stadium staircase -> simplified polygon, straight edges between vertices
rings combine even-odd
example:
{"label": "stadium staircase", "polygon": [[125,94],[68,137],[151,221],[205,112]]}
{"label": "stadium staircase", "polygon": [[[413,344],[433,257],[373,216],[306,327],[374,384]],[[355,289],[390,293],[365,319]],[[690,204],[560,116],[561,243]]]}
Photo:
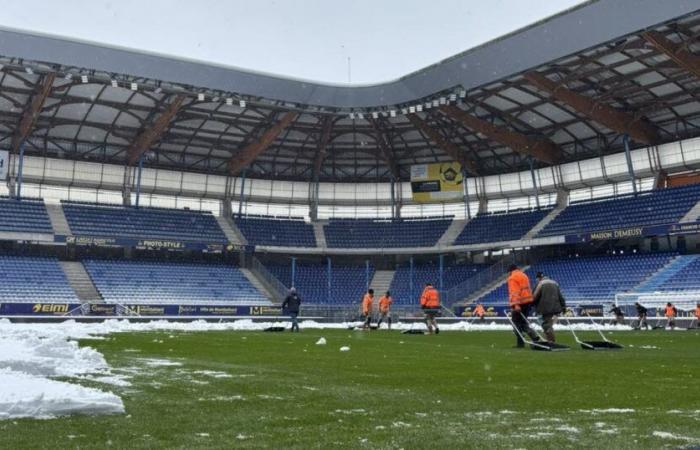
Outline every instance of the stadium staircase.
{"label": "stadium staircase", "polygon": [[223,232],[229,242],[235,245],[246,245],[247,241],[243,235],[238,229],[233,222],[233,221],[222,215],[220,216],[216,216],[216,220],[219,226]]}
{"label": "stadium staircase", "polygon": [[[509,275],[507,272],[503,271],[501,275],[492,281],[485,285],[480,289],[474,292],[462,303],[466,305],[477,302],[482,298],[486,296],[498,288],[505,283]],[[530,266],[525,266],[521,267],[521,271],[527,271]],[[505,297],[502,302],[506,302],[509,300]]]}
{"label": "stadium staircase", "polygon": [[262,281],[250,270],[248,269],[241,268],[240,271],[256,289],[260,292],[269,300],[276,303],[280,302],[280,299],[276,298],[269,286],[269,284]]}
{"label": "stadium staircase", "polygon": [[700,216],[700,201],[694,205],[680,220],[680,222],[693,222],[697,221]]}
{"label": "stadium staircase", "polygon": [[46,209],[55,235],[67,236],[72,234],[62,208],[60,204],[46,204]]}
{"label": "stadium staircase", "polygon": [[460,234],[468,222],[468,220],[464,219],[459,219],[461,220],[454,219],[443,235],[440,238],[437,243],[437,247],[444,247],[451,246]]}
{"label": "stadium staircase", "polygon": [[327,248],[327,244],[324,230],[324,226],[329,222],[327,221],[314,221],[312,223],[316,241],[317,247],[322,248]]}
{"label": "stadium staircase", "polygon": [[567,207],[563,205],[556,207],[539,222],[523,236],[524,240],[532,239],[553,220]]}
{"label": "stadium staircase", "polygon": [[89,302],[103,302],[104,300],[94,285],[92,280],[81,262],[60,261],[60,265],[67,278],[69,284],[75,292],[79,300],[84,303]]}
{"label": "stadium staircase", "polygon": [[374,275],[370,283],[370,288],[375,291],[375,297],[378,298],[385,294],[384,293],[390,289],[391,284],[394,277],[395,271],[393,270],[377,270]]}
{"label": "stadium staircase", "polygon": [[694,263],[700,257],[696,255],[688,256],[681,256],[679,255],[670,260],[666,265],[662,267],[648,278],[637,286],[633,291],[638,292],[653,292],[658,291],[660,286],[690,265]]}

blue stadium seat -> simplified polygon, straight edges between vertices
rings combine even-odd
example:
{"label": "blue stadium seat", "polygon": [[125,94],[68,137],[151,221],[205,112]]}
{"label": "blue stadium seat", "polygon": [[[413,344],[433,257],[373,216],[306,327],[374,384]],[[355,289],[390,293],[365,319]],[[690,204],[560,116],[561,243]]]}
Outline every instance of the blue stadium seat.
{"label": "blue stadium seat", "polygon": [[524,235],[545,217],[548,213],[552,211],[552,208],[545,209],[525,210],[517,210],[506,213],[499,213],[479,214],[467,223],[465,227],[455,241],[454,245],[465,245],[508,241],[521,239]]}
{"label": "blue stadium seat", "polygon": [[42,233],[52,234],[53,230],[44,202],[40,200],[26,199],[19,200],[3,197],[0,200],[0,231],[11,232]]}
{"label": "blue stadium seat", "polygon": [[686,186],[662,189],[643,193],[636,196],[630,195],[614,198],[597,199],[592,201],[573,202],[565,209],[540,232],[537,236],[549,236],[586,233],[635,226],[647,226],[676,223],[700,200],[700,185]]}
{"label": "blue stadium seat", "polygon": [[[295,286],[304,303],[316,304],[347,305],[360,302],[366,289],[366,267],[332,267],[331,288],[329,297],[327,265],[309,265],[297,264],[295,274]],[[268,265],[266,266],[286,287],[291,287],[291,265]],[[370,267],[370,282],[374,274],[374,268]]]}
{"label": "blue stadium seat", "polygon": [[287,247],[316,247],[316,241],[313,226],[300,218],[280,218],[261,216],[238,216],[234,215],[234,220],[236,225],[244,235],[249,244],[254,245],[261,245]]}
{"label": "blue stadium seat", "polygon": [[[653,274],[662,268],[675,256],[671,253],[617,255],[559,259],[540,262],[530,267],[526,272],[530,279],[534,291],[536,272],[541,271],[559,283],[566,299],[569,304],[593,303],[606,303],[614,301],[615,294],[629,292]],[[479,300],[484,303],[501,304],[508,302],[507,287],[505,282]]]}
{"label": "blue stadium seat", "polygon": [[2,302],[73,303],[80,303],[69,283],[58,260],[54,258],[28,257],[0,256],[0,273],[2,273],[2,282],[0,282],[0,298]]}
{"label": "blue stadium seat", "polygon": [[86,260],[84,265],[94,284],[107,303],[184,304],[270,304],[268,300],[254,287],[238,268],[230,266],[198,264],[122,261]]}
{"label": "blue stadium seat", "polygon": [[332,219],[323,227],[328,247],[337,248],[386,248],[409,247],[430,247],[435,246],[440,238],[451,224],[452,218],[408,218],[404,219]]}
{"label": "blue stadium seat", "polygon": [[[397,268],[390,287],[395,304],[412,305],[417,305],[421,293],[426,283],[429,282],[439,289],[439,267],[432,265],[419,265],[413,267],[413,289],[411,289],[411,267],[403,266]],[[458,264],[445,266],[443,272],[443,290],[447,290],[465,281],[489,266],[481,264]]]}
{"label": "blue stadium seat", "polygon": [[73,234],[100,237],[109,237],[139,239],[157,239],[199,243],[210,243],[225,244],[227,240],[216,219],[210,212],[157,208],[142,208],[69,202],[63,202],[63,209],[70,228]]}

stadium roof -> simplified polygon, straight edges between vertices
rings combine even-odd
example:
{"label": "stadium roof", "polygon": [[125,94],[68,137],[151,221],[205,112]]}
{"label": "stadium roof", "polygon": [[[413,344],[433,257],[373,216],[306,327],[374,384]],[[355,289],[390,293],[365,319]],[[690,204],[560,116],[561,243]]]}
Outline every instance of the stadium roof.
{"label": "stadium roof", "polygon": [[14,150],[26,139],[28,154],[122,164],[135,162],[145,152],[149,166],[208,173],[228,174],[292,180],[371,181],[408,178],[411,163],[461,160],[472,174],[484,175],[522,170],[534,159],[536,166],[570,161],[621,151],[623,133],[629,134],[635,145],[653,145],[699,135],[700,43],[700,1],[634,1],[599,0],[586,4],[387,84],[367,86],[335,86],[288,79],[155,55],[9,30],[0,30],[0,146]]}

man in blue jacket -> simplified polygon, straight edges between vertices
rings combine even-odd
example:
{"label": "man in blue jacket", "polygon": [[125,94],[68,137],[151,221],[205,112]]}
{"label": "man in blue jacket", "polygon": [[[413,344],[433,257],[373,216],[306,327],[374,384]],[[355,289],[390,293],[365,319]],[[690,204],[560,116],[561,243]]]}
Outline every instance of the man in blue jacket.
{"label": "man in blue jacket", "polygon": [[282,305],[283,312],[286,312],[290,317],[292,323],[291,330],[293,332],[299,332],[300,330],[297,319],[300,309],[301,300],[297,293],[295,288],[293,287],[289,289],[289,293],[283,302]]}

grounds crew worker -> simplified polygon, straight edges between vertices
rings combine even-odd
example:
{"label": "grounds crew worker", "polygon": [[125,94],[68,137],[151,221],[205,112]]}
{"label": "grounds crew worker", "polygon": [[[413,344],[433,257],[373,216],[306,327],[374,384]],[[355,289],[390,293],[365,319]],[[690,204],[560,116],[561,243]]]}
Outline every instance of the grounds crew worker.
{"label": "grounds crew worker", "polygon": [[370,327],[372,311],[374,295],[374,289],[369,289],[363,298],[362,303],[362,312],[364,319],[363,329],[369,329]]}
{"label": "grounds crew worker", "polygon": [[533,298],[529,279],[525,273],[518,269],[517,265],[513,264],[508,268],[509,274],[507,281],[509,296],[509,303],[511,310],[511,315],[513,323],[516,329],[516,344],[518,348],[524,348],[524,342],[519,334],[527,334],[534,341],[539,341],[539,337],[535,331],[530,328],[527,319],[533,302]]}
{"label": "grounds crew worker", "polygon": [[668,302],[664,310],[664,314],[667,319],[667,323],[666,326],[673,330],[676,324],[675,319],[677,315],[677,309],[672,303]]}
{"label": "grounds crew worker", "polygon": [[615,305],[614,305],[609,312],[614,314],[615,318],[611,321],[610,325],[623,325],[624,323],[624,315],[622,310],[619,306]]}
{"label": "grounds crew worker", "polygon": [[537,313],[542,316],[542,325],[547,341],[551,343],[555,342],[554,324],[556,320],[556,316],[566,310],[565,300],[561,292],[560,287],[557,282],[545,276],[542,272],[537,272],[536,277],[538,283],[533,296],[533,300]]}
{"label": "grounds crew worker", "polygon": [[386,294],[381,297],[379,301],[379,305],[380,317],[378,321],[377,327],[378,329],[384,319],[387,319],[388,329],[391,329],[391,325],[392,321],[390,313],[390,307],[393,301],[391,297],[390,291],[387,291]]}
{"label": "grounds crew worker", "polygon": [[300,309],[301,300],[297,293],[296,294],[296,289],[293,287],[289,289],[289,293],[285,299],[282,304],[282,308],[290,317],[292,324],[291,328],[291,332],[299,332],[300,330],[297,319]]}
{"label": "grounds crew worker", "polygon": [[480,303],[475,306],[473,313],[473,316],[478,317],[480,321],[484,321],[485,319],[485,308]]}
{"label": "grounds crew worker", "polygon": [[696,306],[694,314],[695,316],[695,320],[699,322],[698,323],[695,327],[700,328],[700,304],[699,302]]}
{"label": "grounds crew worker", "polygon": [[642,326],[646,329],[648,329],[647,316],[647,308],[646,308],[638,302],[636,302],[635,305],[638,317],[638,322],[637,329],[641,330]]}
{"label": "grounds crew worker", "polygon": [[439,312],[440,307],[439,292],[433,287],[431,283],[426,283],[425,287],[420,298],[420,303],[425,315],[425,319],[429,334],[433,334],[433,329],[435,334],[439,334],[439,329],[435,319]]}

